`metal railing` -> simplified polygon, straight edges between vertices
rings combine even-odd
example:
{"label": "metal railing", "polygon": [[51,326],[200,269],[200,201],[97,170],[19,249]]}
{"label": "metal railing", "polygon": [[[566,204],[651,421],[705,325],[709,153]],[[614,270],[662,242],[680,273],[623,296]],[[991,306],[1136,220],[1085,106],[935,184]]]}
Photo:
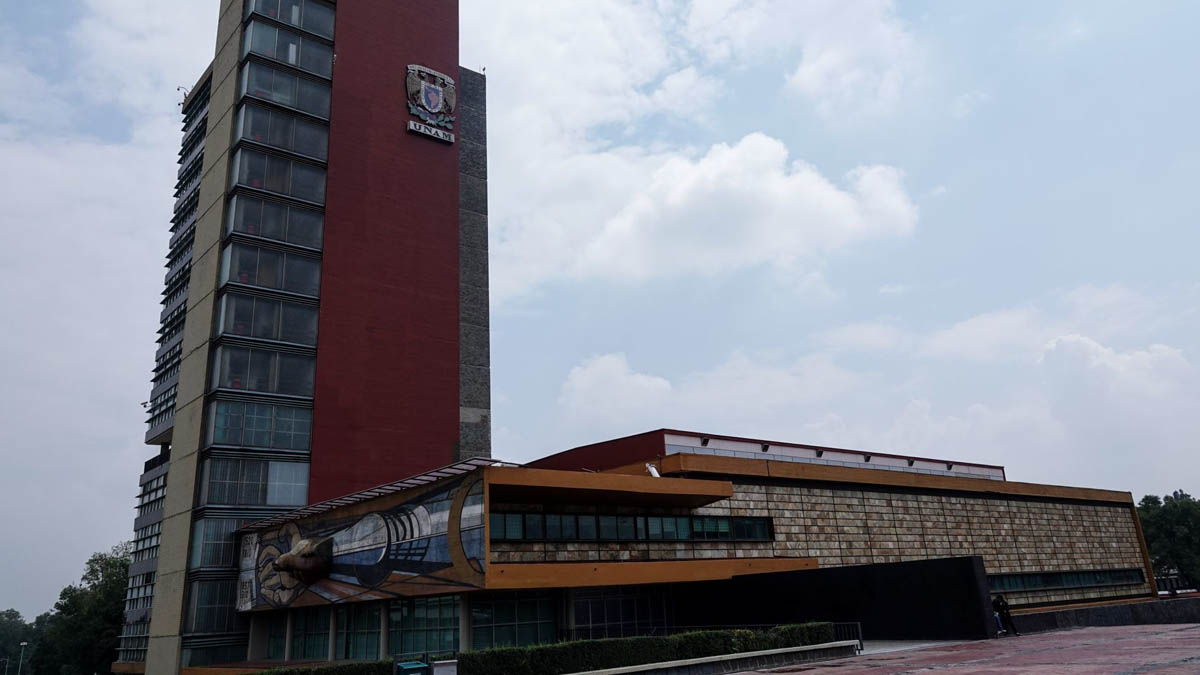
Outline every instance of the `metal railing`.
{"label": "metal railing", "polygon": [[855,640],[858,644],[856,649],[860,654],[864,648],[861,624],[860,622],[833,622],[834,636],[835,641]]}

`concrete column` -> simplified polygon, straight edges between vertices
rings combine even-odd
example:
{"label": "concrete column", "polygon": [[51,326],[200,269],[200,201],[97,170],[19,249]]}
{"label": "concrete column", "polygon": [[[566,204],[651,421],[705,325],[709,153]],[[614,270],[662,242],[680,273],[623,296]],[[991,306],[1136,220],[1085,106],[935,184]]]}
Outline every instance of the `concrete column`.
{"label": "concrete column", "polygon": [[284,661],[286,662],[291,660],[292,643],[294,626],[294,618],[292,610],[286,610],[286,626],[284,656]]}
{"label": "concrete column", "polygon": [[382,659],[386,657],[388,644],[389,614],[389,601],[380,601],[380,624],[379,647],[379,658]]}
{"label": "concrete column", "polygon": [[329,630],[328,651],[327,660],[331,661],[335,660],[335,656],[337,652],[337,646],[335,642],[337,634],[336,631],[336,616],[338,608],[336,606],[331,608],[329,616]]}

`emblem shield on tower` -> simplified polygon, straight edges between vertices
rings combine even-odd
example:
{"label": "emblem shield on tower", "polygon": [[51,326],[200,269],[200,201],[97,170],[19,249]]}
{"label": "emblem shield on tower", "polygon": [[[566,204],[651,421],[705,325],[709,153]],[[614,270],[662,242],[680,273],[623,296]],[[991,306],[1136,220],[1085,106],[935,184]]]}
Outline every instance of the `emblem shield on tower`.
{"label": "emblem shield on tower", "polygon": [[420,119],[428,126],[453,131],[455,119],[453,115],[456,103],[456,90],[453,78],[423,66],[413,64],[407,67],[406,86],[409,112]]}

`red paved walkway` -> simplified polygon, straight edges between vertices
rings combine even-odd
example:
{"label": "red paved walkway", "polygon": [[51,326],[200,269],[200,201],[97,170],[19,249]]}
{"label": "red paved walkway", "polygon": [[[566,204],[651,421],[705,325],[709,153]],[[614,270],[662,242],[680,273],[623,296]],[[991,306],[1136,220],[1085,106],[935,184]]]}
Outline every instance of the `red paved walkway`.
{"label": "red paved walkway", "polygon": [[804,666],[793,666],[760,672],[779,673],[804,673],[808,675],[890,675],[906,673],[1001,674],[1110,675],[1151,673],[1155,675],[1200,675],[1200,624],[1094,627],[946,646],[876,654]]}

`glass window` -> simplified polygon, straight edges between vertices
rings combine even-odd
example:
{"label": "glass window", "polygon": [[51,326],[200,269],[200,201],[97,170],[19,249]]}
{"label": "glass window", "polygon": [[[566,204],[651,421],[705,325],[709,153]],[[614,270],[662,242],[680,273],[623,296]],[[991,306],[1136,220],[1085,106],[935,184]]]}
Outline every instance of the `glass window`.
{"label": "glass window", "polygon": [[505,538],[511,540],[519,540],[523,538],[523,520],[521,514],[506,514],[505,519]]}
{"label": "glass window", "polygon": [[[300,396],[312,396],[313,390],[314,360],[311,356],[281,353],[259,349],[250,349],[242,347],[222,346],[217,351],[213,385],[218,388],[240,389]],[[268,443],[256,443],[256,445],[268,445]]]}
{"label": "glass window", "polygon": [[388,647],[389,655],[403,659],[422,657],[426,655],[453,654],[459,650],[459,629],[460,599],[457,595],[426,598],[418,598],[391,601],[389,608],[389,632]]}
{"label": "glass window", "polygon": [[525,535],[524,539],[537,540],[544,539],[544,519],[543,514],[525,514]]}
{"label": "glass window", "polygon": [[241,107],[238,120],[238,138],[248,140],[324,160],[327,159],[328,139],[328,129],[326,125],[301,118],[248,102]]}
{"label": "glass window", "polygon": [[233,243],[224,249],[222,263],[222,278],[225,283],[231,282],[271,289],[276,289],[314,297],[319,294],[320,274],[320,263],[318,259],[291,253],[283,253],[247,244]]}
{"label": "glass window", "polygon": [[379,603],[369,602],[345,604],[336,608],[336,624],[335,659],[360,660],[376,660],[379,656],[379,645],[381,622]]}
{"label": "glass window", "polygon": [[492,541],[504,540],[506,534],[505,525],[505,516],[501,513],[489,513],[489,536]]}
{"label": "glass window", "polygon": [[189,632],[198,633],[220,633],[237,631],[241,623],[234,609],[236,598],[236,580],[224,580],[220,581],[196,581],[191,586],[189,612]]}
{"label": "glass window", "polygon": [[328,119],[330,103],[330,88],[328,83],[297,76],[257,62],[248,62],[242,69],[242,94],[251,96],[303,111],[318,117]]}
{"label": "glass window", "polygon": [[1141,584],[1146,581],[1142,569],[1132,568],[1130,569],[1101,570],[1070,572],[1047,572],[989,575],[988,579],[993,593],[1034,590]]}
{"label": "glass window", "polygon": [[237,294],[227,293],[221,298],[221,312],[219,322],[221,333],[229,335],[246,336],[315,346],[317,325],[317,308],[313,306]]}
{"label": "glass window", "polygon": [[309,465],[305,463],[295,462],[270,462],[267,495],[267,505],[304,505],[307,501],[308,475]]}
{"label": "glass window", "polygon": [[652,516],[647,517],[648,537],[651,540],[659,540],[663,539],[663,520],[661,517]]}
{"label": "glass window", "polygon": [[287,627],[287,611],[279,611],[271,613],[267,620],[268,624],[267,637],[267,652],[266,659],[271,660],[284,660],[286,653]]}
{"label": "glass window", "polygon": [[598,516],[598,538],[602,540],[615,540],[618,538],[617,525],[617,518],[614,516]]}
{"label": "glass window", "polygon": [[191,567],[233,567],[235,542],[233,535],[238,526],[238,519],[203,519],[194,523],[192,548]]}
{"label": "glass window", "polygon": [[503,646],[526,645],[553,642],[557,639],[556,620],[553,596],[543,591],[476,594],[470,599],[471,613],[472,649],[477,650]]}
{"label": "glass window", "polygon": [[596,517],[592,515],[577,515],[578,525],[579,539],[584,540],[593,540],[597,538],[597,534]]}
{"label": "glass window", "polygon": [[329,39],[334,37],[334,8],[317,0],[246,0],[246,16],[255,12],[294,26],[300,27],[307,31]]}
{"label": "glass window", "polygon": [[326,606],[319,606],[292,610],[292,641],[290,659],[295,660],[327,660],[330,632],[330,608]]}
{"label": "glass window", "polygon": [[227,232],[238,232],[313,248],[320,248],[323,219],[321,212],[311,209],[288,206],[246,195],[240,194],[231,198]]}
{"label": "glass window", "polygon": [[545,538],[551,540],[562,540],[562,516],[555,514],[547,514],[545,517]]}
{"label": "glass window", "polygon": [[232,185],[243,185],[317,203],[324,203],[325,195],[325,170],[319,167],[273,155],[268,155],[256,150],[242,148],[235,153]]}
{"label": "glass window", "polygon": [[617,538],[623,540],[632,540],[636,538],[635,527],[635,518],[631,516],[621,516],[617,518]]}

